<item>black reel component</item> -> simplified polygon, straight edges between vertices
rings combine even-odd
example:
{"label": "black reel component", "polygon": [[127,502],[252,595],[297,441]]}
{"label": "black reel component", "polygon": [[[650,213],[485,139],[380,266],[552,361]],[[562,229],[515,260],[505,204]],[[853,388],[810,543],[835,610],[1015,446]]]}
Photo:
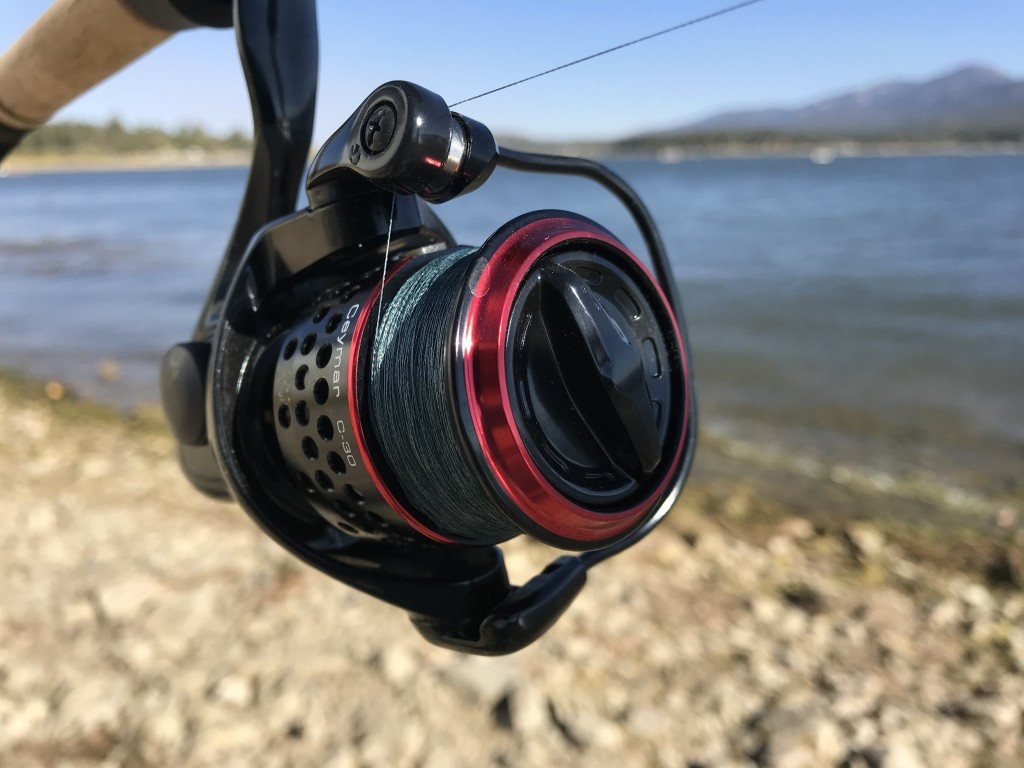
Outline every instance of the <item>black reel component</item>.
{"label": "black reel component", "polygon": [[553,254],[544,265],[528,275],[513,305],[506,359],[509,383],[514,389],[513,409],[522,439],[549,481],[577,504],[612,510],[636,495],[662,465],[666,442],[678,443],[680,407],[676,409],[675,436],[667,442],[672,408],[681,390],[680,352],[671,322],[650,281],[636,274],[635,265],[617,263],[577,248]]}
{"label": "black reel component", "polygon": [[[290,47],[275,39],[277,3],[265,0],[236,20],[243,57],[258,40],[272,52],[246,60],[254,111],[266,127],[288,122],[280,109],[304,118],[292,139],[259,139],[245,207],[192,341],[173,348],[165,359],[161,391],[186,473],[200,491],[231,494],[265,531],[293,553],[331,576],[410,612],[417,629],[433,643],[464,651],[492,655],[517,650],[546,632],[583,586],[588,568],[638,541],[665,516],[684,484],[695,449],[695,408],[685,327],[666,255],[645,207],[623,181],[597,163],[498,150],[486,126],[449,111],[442,98],[410,83],[390,82],[373,93],[320,151],[306,179],[310,208],[290,214],[283,210],[305,153],[313,91],[307,72],[275,66]],[[612,235],[594,222],[563,211],[541,211],[509,222],[478,248],[460,247],[422,200],[442,202],[481,186],[496,165],[527,171],[579,174],[601,182],[632,211],[651,254],[654,276]],[[561,548],[589,551],[560,558],[521,588],[509,584],[497,543],[522,532]]]}
{"label": "black reel component", "polygon": [[354,331],[370,297],[371,287],[358,285],[340,286],[310,314],[300,318],[281,338],[276,347],[278,352],[272,385],[272,402],[269,406],[275,414],[274,429],[284,463],[295,473],[295,478],[308,495],[317,513],[333,526],[350,535],[376,538],[404,528],[402,521],[380,495],[359,456],[353,424],[346,409],[337,406],[347,402],[349,387],[348,371],[353,362]]}
{"label": "black reel component", "polygon": [[357,287],[347,288],[287,329],[279,340],[271,403],[284,462],[313,497],[321,515],[354,536],[409,529],[440,543],[491,544],[523,532],[564,549],[596,549],[623,538],[654,514],[679,461],[687,411],[685,373],[678,334],[668,305],[642,266],[606,231],[587,219],[563,211],[529,213],[507,224],[479,249],[449,249],[412,258],[395,270],[381,298]]}
{"label": "black reel component", "polygon": [[311,204],[316,207],[351,193],[355,178],[361,178],[400,194],[412,194],[430,202],[440,203],[476,189],[487,180],[497,161],[497,148],[491,132],[477,121],[450,111],[441,97],[412,83],[395,81],[379,87],[323,146],[313,161],[307,180],[307,191]]}

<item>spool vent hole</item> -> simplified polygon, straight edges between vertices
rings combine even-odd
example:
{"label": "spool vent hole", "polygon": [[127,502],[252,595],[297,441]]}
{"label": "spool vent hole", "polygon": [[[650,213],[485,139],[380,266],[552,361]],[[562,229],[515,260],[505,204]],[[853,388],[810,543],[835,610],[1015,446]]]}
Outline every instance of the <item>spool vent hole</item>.
{"label": "spool vent hole", "polygon": [[316,460],[319,456],[319,450],[316,444],[312,438],[307,436],[303,438],[302,443],[301,443],[303,452],[306,457],[311,460]]}
{"label": "spool vent hole", "polygon": [[305,401],[299,401],[295,406],[295,411],[294,413],[296,421],[303,427],[308,426],[310,417],[308,406]]}
{"label": "spool vent hole", "polygon": [[307,365],[303,365],[298,368],[295,377],[295,387],[299,390],[304,390],[306,385],[306,377],[309,369]]}
{"label": "spool vent hole", "polygon": [[343,317],[341,313],[336,313],[330,317],[325,327],[325,331],[330,334],[334,332],[337,329],[341,322]]}
{"label": "spool vent hole", "polygon": [[291,414],[290,410],[286,404],[282,404],[278,410],[278,419],[280,426],[286,429],[290,427],[291,423]]}
{"label": "spool vent hole", "polygon": [[346,484],[343,488],[346,495],[354,502],[361,505],[364,501],[364,496],[350,484]]}
{"label": "spool vent hole", "polygon": [[323,406],[327,401],[329,393],[329,386],[327,380],[321,377],[315,384],[313,390],[313,396],[316,403]]}
{"label": "spool vent hole", "polygon": [[303,472],[299,472],[299,477],[305,488],[309,493],[313,493],[317,490],[312,480],[308,475]]}
{"label": "spool vent hole", "polygon": [[344,474],[347,470],[345,463],[341,456],[333,451],[328,452],[326,457],[329,468],[335,473],[339,475]]}
{"label": "spool vent hole", "polygon": [[297,348],[298,344],[298,340],[293,338],[288,341],[285,346],[283,352],[283,360],[289,360],[293,356]]}
{"label": "spool vent hole", "polygon": [[333,349],[331,343],[325,343],[317,350],[316,363],[319,368],[325,368],[331,359]]}
{"label": "spool vent hole", "polygon": [[333,482],[327,474],[320,470],[315,472],[315,479],[318,486],[325,491],[329,492],[333,492],[334,488]]}
{"label": "spool vent hole", "polygon": [[313,316],[312,321],[315,323],[319,323],[328,313],[330,308],[325,306],[320,308]]}
{"label": "spool vent hole", "polygon": [[315,346],[317,338],[316,333],[311,333],[303,340],[301,348],[302,355],[309,354]]}
{"label": "spool vent hole", "polygon": [[328,441],[332,440],[334,436],[334,428],[331,420],[328,416],[324,415],[318,418],[317,425],[317,429],[318,433],[323,440]]}

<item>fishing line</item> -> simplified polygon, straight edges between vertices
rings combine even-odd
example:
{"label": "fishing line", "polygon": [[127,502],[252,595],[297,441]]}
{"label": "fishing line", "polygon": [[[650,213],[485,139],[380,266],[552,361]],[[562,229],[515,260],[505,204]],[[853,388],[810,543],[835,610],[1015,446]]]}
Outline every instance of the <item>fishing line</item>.
{"label": "fishing line", "polygon": [[375,434],[397,482],[414,509],[428,510],[431,518],[445,531],[467,538],[506,539],[520,531],[488,493],[468,463],[457,428],[452,405],[449,347],[460,296],[476,248],[460,248],[423,266],[401,285],[384,310],[376,332],[369,374],[369,409]]}
{"label": "fishing line", "polygon": [[587,61],[637,44],[732,12],[765,1],[763,0],[744,0],[744,2],[737,3],[675,25],[597,52],[552,68],[453,103],[448,106],[452,108],[524,83]]}
{"label": "fishing line", "polygon": [[376,333],[379,333],[380,327],[381,312],[383,307],[384,286],[386,281],[387,273],[387,269],[391,243],[397,195],[393,193],[392,196],[391,207],[383,264],[381,283],[380,299],[378,303],[378,313],[377,318]]}

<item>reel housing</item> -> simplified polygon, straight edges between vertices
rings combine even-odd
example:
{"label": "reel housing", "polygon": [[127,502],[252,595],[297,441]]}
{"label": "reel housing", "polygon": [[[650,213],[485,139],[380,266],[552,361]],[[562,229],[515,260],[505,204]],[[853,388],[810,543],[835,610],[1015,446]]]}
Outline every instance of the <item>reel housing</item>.
{"label": "reel housing", "polygon": [[[203,492],[233,496],[265,531],[296,555],[333,577],[409,611],[416,626],[431,642],[476,654],[508,653],[529,644],[552,624],[582,587],[587,568],[640,540],[664,516],[682,488],[695,450],[695,411],[685,326],[664,249],[645,207],[623,181],[595,163],[499,150],[486,126],[449,111],[443,99],[411,83],[391,82],[376,90],[318,153],[306,178],[310,208],[269,220],[223,265],[193,341],[174,347],[165,358],[161,393],[187,476]],[[538,211],[505,224],[479,248],[460,248],[423,200],[442,202],[480,187],[498,164],[522,170],[582,174],[603,183],[631,209],[650,249],[656,277],[608,231],[581,216],[561,211]],[[589,550],[583,555],[561,557],[523,587],[510,587],[497,544],[521,532],[562,549]]]}

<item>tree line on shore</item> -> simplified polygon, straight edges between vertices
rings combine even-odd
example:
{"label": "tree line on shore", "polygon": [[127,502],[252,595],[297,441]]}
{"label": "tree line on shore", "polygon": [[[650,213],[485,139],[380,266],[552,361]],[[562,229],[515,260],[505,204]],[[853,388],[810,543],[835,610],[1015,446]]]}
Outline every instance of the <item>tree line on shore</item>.
{"label": "tree line on shore", "polygon": [[247,150],[251,145],[251,138],[239,131],[224,135],[214,135],[197,126],[185,126],[169,131],[151,127],[126,128],[117,118],[101,124],[72,121],[63,121],[47,124],[27,135],[18,146],[17,153],[24,156],[59,155],[118,155],[190,150],[213,151]]}
{"label": "tree line on shore", "polygon": [[[852,142],[864,147],[900,144],[924,146],[942,143],[953,143],[968,146],[1007,144],[1024,146],[1024,129],[1007,128],[850,135],[834,133],[803,133],[766,130],[725,130],[694,132],[683,131],[646,134],[610,141],[585,141],[562,143],[556,147],[562,151],[587,155],[616,154],[654,154],[666,150],[690,151],[699,153],[720,150],[746,150],[756,152],[767,152],[827,145],[835,146]],[[251,146],[251,138],[240,131],[222,135],[212,134],[197,126],[185,126],[170,131],[152,127],[128,128],[115,118],[101,124],[72,121],[61,121],[45,125],[25,137],[16,151],[20,156],[110,156],[140,154],[168,151],[247,151]],[[539,142],[519,137],[505,137],[510,144],[543,149],[556,148],[548,142]]]}

